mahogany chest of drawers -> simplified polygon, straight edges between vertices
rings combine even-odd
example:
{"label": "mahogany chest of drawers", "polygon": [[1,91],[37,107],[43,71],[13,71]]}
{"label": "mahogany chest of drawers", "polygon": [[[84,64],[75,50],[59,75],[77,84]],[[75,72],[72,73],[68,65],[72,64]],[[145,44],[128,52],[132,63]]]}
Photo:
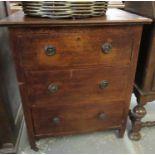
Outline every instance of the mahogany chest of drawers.
{"label": "mahogany chest of drawers", "polygon": [[23,13],[19,12],[5,19],[0,21],[0,26],[7,26],[10,34],[11,47],[14,57],[21,94],[30,143],[32,148],[36,150],[35,140],[44,137],[80,133],[105,130],[106,129],[118,129],[121,138],[125,130],[133,84],[141,35],[143,24],[151,22],[151,20],[123,11],[115,9],[108,9],[106,17],[101,17],[85,19],[74,19],[58,20],[24,17]]}

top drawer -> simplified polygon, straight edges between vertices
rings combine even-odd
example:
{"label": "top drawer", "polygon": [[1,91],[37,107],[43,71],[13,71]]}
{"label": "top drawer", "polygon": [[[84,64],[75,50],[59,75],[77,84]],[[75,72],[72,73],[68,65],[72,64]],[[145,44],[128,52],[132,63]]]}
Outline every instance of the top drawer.
{"label": "top drawer", "polygon": [[129,64],[131,60],[132,56],[132,47],[133,45],[132,32],[130,27],[112,26],[107,26],[103,27],[94,27],[90,28],[84,27],[57,28],[45,29],[32,29],[28,31],[25,30],[26,33],[22,32],[18,37],[18,44],[20,49],[18,49],[20,55],[21,61],[22,66],[28,69],[44,69],[56,68],[72,66],[72,67],[77,66],[101,65],[110,66],[117,65],[124,66]]}

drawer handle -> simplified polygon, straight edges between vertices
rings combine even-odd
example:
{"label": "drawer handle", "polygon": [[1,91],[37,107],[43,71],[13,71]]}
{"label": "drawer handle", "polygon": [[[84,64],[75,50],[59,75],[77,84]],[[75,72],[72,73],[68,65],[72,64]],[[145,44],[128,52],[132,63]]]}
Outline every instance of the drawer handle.
{"label": "drawer handle", "polygon": [[101,89],[105,89],[107,86],[108,88],[109,82],[106,80],[102,80],[99,84],[99,88]]}
{"label": "drawer handle", "polygon": [[56,48],[54,46],[50,45],[46,47],[45,48],[45,52],[47,56],[54,56],[56,53]]}
{"label": "drawer handle", "polygon": [[102,46],[102,52],[106,54],[109,54],[111,52],[112,48],[112,47],[111,43],[104,43]]}
{"label": "drawer handle", "polygon": [[60,122],[60,118],[58,117],[53,117],[52,119],[52,123],[55,124],[59,124]]}
{"label": "drawer handle", "polygon": [[103,112],[98,114],[98,119],[103,120],[107,117],[105,113]]}
{"label": "drawer handle", "polygon": [[52,84],[54,83],[50,84],[48,87],[48,89],[51,93],[55,93],[59,90],[59,86],[56,84]]}

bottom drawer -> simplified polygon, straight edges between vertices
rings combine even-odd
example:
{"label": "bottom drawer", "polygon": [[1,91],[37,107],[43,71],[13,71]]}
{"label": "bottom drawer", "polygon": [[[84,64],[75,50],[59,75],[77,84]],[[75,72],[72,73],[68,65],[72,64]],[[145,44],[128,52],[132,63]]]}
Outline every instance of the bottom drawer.
{"label": "bottom drawer", "polygon": [[78,133],[101,130],[114,127],[120,126],[122,121],[123,109],[123,102],[114,102],[110,103],[97,104],[81,105],[69,105],[50,107],[33,107],[32,110],[32,118],[33,116],[35,134],[38,136],[51,135],[61,135],[77,133]]}

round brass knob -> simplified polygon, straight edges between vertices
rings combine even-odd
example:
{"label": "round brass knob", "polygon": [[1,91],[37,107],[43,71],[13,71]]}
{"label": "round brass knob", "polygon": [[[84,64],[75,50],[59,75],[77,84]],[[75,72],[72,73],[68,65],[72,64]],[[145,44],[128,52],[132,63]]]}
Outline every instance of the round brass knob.
{"label": "round brass knob", "polygon": [[104,43],[102,46],[102,52],[106,54],[109,54],[111,52],[112,48],[112,47],[111,43]]}
{"label": "round brass knob", "polygon": [[98,116],[99,119],[103,120],[107,117],[105,113],[103,112],[101,113],[99,113]]}
{"label": "round brass knob", "polygon": [[106,80],[102,80],[99,84],[99,88],[101,89],[105,89],[107,86],[108,88],[109,82]]}
{"label": "round brass knob", "polygon": [[51,45],[50,45],[46,47],[45,48],[45,52],[47,56],[54,56],[56,53],[56,48]]}
{"label": "round brass knob", "polygon": [[56,84],[53,83],[48,86],[48,90],[52,93],[55,93],[59,90],[59,86]]}
{"label": "round brass knob", "polygon": [[60,118],[58,117],[53,117],[52,119],[52,123],[55,124],[59,124],[60,122]]}

